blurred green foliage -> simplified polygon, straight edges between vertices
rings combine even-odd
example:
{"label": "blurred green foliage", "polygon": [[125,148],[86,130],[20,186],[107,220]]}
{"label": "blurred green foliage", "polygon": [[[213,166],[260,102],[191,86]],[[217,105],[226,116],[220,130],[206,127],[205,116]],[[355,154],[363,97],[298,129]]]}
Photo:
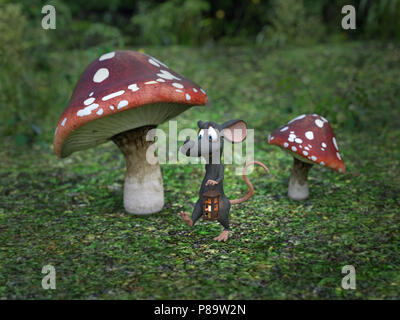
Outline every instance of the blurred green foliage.
{"label": "blurred green foliage", "polygon": [[209,20],[202,17],[203,13],[209,9],[209,3],[204,0],[171,0],[152,7],[150,2],[140,2],[139,13],[132,18],[133,23],[140,26],[143,39],[152,44],[177,44],[182,43],[194,45],[202,43],[209,34]]}
{"label": "blurred green foliage", "polygon": [[324,33],[324,25],[323,27],[321,16],[306,10],[306,7],[302,1],[294,0],[288,0],[284,1],[274,0],[272,4],[273,13],[270,18],[270,24],[265,26],[262,31],[258,34],[256,39],[258,43],[270,42],[275,45],[294,44],[304,44],[308,42],[312,43],[323,39]]}
{"label": "blurred green foliage", "polygon": [[82,34],[81,47],[84,48],[88,48],[96,46],[122,47],[124,46],[124,41],[121,33],[119,29],[115,27],[110,26],[100,23],[94,23]]}
{"label": "blurred green foliage", "polygon": [[[56,117],[53,113],[61,111],[53,106],[65,106],[82,68],[75,60],[63,60],[61,53],[66,51],[81,58],[77,52],[84,49],[84,58],[88,63],[97,55],[108,51],[145,45],[176,45],[209,46],[213,44],[259,46],[274,48],[278,46],[302,46],[335,40],[374,39],[393,41],[400,39],[400,0],[384,0],[380,1],[364,0],[322,0],[317,2],[310,0],[257,0],[241,1],[219,0],[141,0],[135,1],[113,0],[86,1],[82,0],[53,0],[49,1],[39,0],[0,0],[0,136],[11,136],[17,145],[38,141],[42,143],[42,123],[48,117]],[[357,29],[348,31],[341,30],[341,7],[346,4],[353,4],[357,10]],[[45,30],[41,28],[42,8],[46,3],[55,6],[57,14],[57,30]],[[360,123],[358,114],[350,109],[346,112],[354,117],[352,123],[356,126]],[[363,97],[369,93],[360,93]]]}
{"label": "blurred green foliage", "polygon": [[400,41],[400,0],[385,0],[379,1],[365,0],[361,0],[359,7],[361,16],[364,17],[365,23],[365,36],[387,38],[394,38]]}
{"label": "blurred green foliage", "polygon": [[[0,111],[0,116],[2,120],[0,128],[2,135],[14,135],[16,145],[24,144],[30,141],[36,135],[40,134],[40,129],[36,121],[45,111],[45,106],[41,103],[44,83],[43,79],[38,69],[43,66],[40,62],[41,53],[40,51],[46,44],[46,40],[34,31],[28,27],[28,20],[22,12],[20,5],[14,4],[9,4],[2,7],[0,11],[0,86],[1,90],[0,99],[1,106]],[[35,108],[31,107],[34,100]]]}

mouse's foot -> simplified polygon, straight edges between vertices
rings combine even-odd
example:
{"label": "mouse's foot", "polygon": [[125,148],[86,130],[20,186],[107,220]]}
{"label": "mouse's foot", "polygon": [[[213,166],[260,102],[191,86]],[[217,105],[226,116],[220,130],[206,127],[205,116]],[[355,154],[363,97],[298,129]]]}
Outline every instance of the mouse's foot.
{"label": "mouse's foot", "polygon": [[220,233],[221,234],[213,239],[214,240],[215,240],[219,242],[222,241],[226,242],[228,239],[230,231],[228,230],[224,230]]}
{"label": "mouse's foot", "polygon": [[184,221],[187,225],[192,226],[193,226],[193,222],[190,218],[188,213],[183,211],[180,211],[178,214]]}

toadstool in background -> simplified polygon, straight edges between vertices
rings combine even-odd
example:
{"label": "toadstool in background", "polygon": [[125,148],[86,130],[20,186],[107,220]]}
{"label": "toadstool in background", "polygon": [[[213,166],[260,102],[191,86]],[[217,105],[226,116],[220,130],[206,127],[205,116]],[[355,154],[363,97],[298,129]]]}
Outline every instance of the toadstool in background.
{"label": "toadstool in background", "polygon": [[293,156],[294,161],[292,173],[289,181],[288,196],[294,200],[303,200],[309,197],[308,176],[308,172],[314,164],[328,167],[341,173],[345,173],[345,165],[339,150],[335,135],[327,119],[317,114],[303,114],[290,121],[285,125],[273,131],[268,137],[268,143],[272,145],[277,145]]}

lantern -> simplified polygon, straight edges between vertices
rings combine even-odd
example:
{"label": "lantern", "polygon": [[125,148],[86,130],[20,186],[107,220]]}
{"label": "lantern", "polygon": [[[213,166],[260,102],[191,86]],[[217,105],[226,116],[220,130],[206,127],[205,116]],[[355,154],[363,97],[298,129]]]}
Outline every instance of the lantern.
{"label": "lantern", "polygon": [[218,220],[219,216],[219,203],[220,195],[217,191],[211,190],[206,192],[202,195],[203,201],[203,219],[206,220]]}

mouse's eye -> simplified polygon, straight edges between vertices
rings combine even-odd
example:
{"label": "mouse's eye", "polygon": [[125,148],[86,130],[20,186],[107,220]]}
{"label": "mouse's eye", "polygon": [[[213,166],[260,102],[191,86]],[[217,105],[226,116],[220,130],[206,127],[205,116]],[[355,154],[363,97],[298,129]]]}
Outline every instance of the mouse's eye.
{"label": "mouse's eye", "polygon": [[202,138],[204,134],[204,130],[202,129],[201,129],[198,136],[199,139],[203,139]]}
{"label": "mouse's eye", "polygon": [[218,136],[218,135],[215,129],[211,127],[209,127],[208,132],[208,137],[210,142],[215,141],[217,140]]}

